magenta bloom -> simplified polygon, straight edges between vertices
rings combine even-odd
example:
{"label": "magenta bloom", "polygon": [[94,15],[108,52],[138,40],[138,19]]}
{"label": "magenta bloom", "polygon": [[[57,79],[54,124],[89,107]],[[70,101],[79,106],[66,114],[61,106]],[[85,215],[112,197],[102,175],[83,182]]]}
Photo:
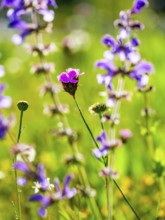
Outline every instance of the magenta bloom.
{"label": "magenta bloom", "polygon": [[63,72],[58,76],[58,80],[63,83],[70,83],[68,82],[73,83],[78,83],[79,72],[81,72],[77,69],[68,68],[66,71],[67,72]]}
{"label": "magenta bloom", "polygon": [[80,75],[80,71],[79,69],[75,69],[69,68],[65,71],[67,72],[63,72],[58,76],[58,80],[61,82],[62,82],[64,90],[70,94],[70,95],[75,96],[75,93],[77,89],[79,77]]}

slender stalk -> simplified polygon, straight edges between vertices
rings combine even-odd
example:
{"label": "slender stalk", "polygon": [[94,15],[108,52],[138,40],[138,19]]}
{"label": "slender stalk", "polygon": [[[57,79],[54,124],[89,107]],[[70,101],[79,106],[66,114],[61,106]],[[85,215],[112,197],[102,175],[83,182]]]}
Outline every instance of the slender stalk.
{"label": "slender stalk", "polygon": [[80,114],[83,121],[86,127],[89,132],[91,137],[97,148],[99,148],[99,147],[96,141],[90,128],[84,117],[82,112],[79,106],[75,97],[74,95],[73,97],[75,102]]}
{"label": "slender stalk", "polygon": [[108,216],[108,220],[113,220],[113,194],[112,183],[111,185],[112,181],[111,179],[108,175],[106,178],[106,189],[107,203]]}
{"label": "slender stalk", "polygon": [[[107,204],[108,216],[108,220],[113,220],[113,185],[112,178],[108,177],[106,177],[106,186]],[[113,110],[112,117],[112,121],[110,129],[110,139],[112,142],[115,141],[115,122],[116,118],[118,115],[119,110],[121,102],[120,98],[119,100],[116,100]],[[112,168],[110,169],[113,169],[114,161],[114,151],[111,151],[111,155],[108,155],[107,162],[106,166],[108,167],[108,166]],[[123,89],[124,85],[124,80],[122,76],[120,79],[119,77],[118,83],[117,92],[120,97],[120,95]]]}
{"label": "slender stalk", "polygon": [[141,219],[131,204],[128,200],[119,186],[117,182],[113,179],[113,181],[118,190],[119,190],[125,201],[132,211],[138,220],[142,220]]}
{"label": "slender stalk", "polygon": [[103,131],[104,129],[104,125],[102,121],[102,114],[100,112],[99,114],[100,124]]}
{"label": "slender stalk", "polygon": [[[17,202],[18,216],[18,220],[21,220],[22,219],[21,204],[21,191],[18,186],[17,181],[17,171],[18,170],[14,169],[16,188]],[[25,111],[20,111],[20,115],[19,126],[17,140],[17,144],[19,143],[22,129],[22,128],[23,112]],[[15,163],[16,161],[16,157],[15,155],[14,162]]]}
{"label": "slender stalk", "polygon": [[22,126],[23,115],[23,111],[20,111],[20,119],[19,128],[18,132],[17,143],[19,143],[21,134]]}

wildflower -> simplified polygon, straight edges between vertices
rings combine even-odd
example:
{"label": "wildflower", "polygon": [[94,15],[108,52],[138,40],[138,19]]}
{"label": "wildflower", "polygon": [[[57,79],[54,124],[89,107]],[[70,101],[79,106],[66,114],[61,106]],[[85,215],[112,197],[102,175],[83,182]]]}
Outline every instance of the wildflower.
{"label": "wildflower", "polygon": [[100,142],[101,146],[100,148],[95,148],[93,151],[94,156],[97,158],[101,158],[103,156],[108,155],[108,154],[110,150],[115,148],[116,147],[122,146],[121,145],[121,141],[119,140],[114,140],[112,141],[108,139],[106,134],[105,131],[102,131],[101,135],[97,137],[97,141]]}
{"label": "wildflower", "polygon": [[50,82],[46,82],[45,84],[40,87],[40,92],[41,96],[43,96],[47,94],[47,93],[54,94],[58,94],[61,90],[61,88],[62,90],[61,85],[52,83]]}
{"label": "wildflower", "polygon": [[83,164],[84,162],[84,158],[82,154],[78,153],[77,154],[73,156],[74,155],[65,155],[64,159],[64,163],[67,164]]}
{"label": "wildflower", "polygon": [[55,187],[56,191],[55,193],[51,193],[47,195],[37,194],[32,195],[29,199],[29,201],[36,201],[41,203],[41,207],[38,211],[38,214],[42,217],[44,217],[46,214],[46,209],[51,205],[56,202],[60,200],[66,199],[70,199],[75,196],[75,195],[77,192],[75,188],[70,189],[69,186],[69,184],[74,175],[70,174],[68,175],[67,175],[64,181],[64,184],[63,189],[60,189],[59,181],[58,178],[55,178],[54,183],[55,181]]}
{"label": "wildflower", "polygon": [[31,180],[39,183],[41,187],[39,188],[43,191],[46,191],[49,187],[49,181],[45,174],[45,170],[43,165],[42,164],[38,164],[37,167],[32,167],[27,164],[26,163],[21,161],[18,161],[14,163],[13,168],[22,171],[24,174],[24,176],[18,178],[17,183],[18,185],[23,186],[27,183],[28,180]]}
{"label": "wildflower", "polygon": [[137,81],[138,87],[145,87],[148,83],[149,79],[148,75],[149,73],[153,73],[154,71],[153,65],[151,63],[144,61],[139,62],[137,65],[136,65],[132,71],[130,71],[129,76]]}
{"label": "wildflower", "polygon": [[9,125],[9,121],[5,118],[4,119],[3,115],[0,114],[0,139],[3,139],[5,137],[8,130]]}
{"label": "wildflower", "polygon": [[9,108],[11,106],[12,102],[11,97],[5,96],[3,96],[3,92],[6,87],[4,84],[0,84],[0,109],[5,108]]}
{"label": "wildflower", "polygon": [[[14,43],[19,44],[20,44],[24,41],[25,37],[29,35],[34,32],[36,32],[40,29],[46,28],[47,25],[45,25],[48,24],[54,20],[55,14],[54,16],[54,11],[49,9],[51,6],[57,9],[57,5],[55,0],[50,0],[34,1],[30,0],[26,1],[21,0],[11,1],[7,0],[3,0],[1,6],[4,7],[10,8],[7,13],[7,14],[9,21],[9,25],[7,25],[11,28],[18,29],[20,32],[20,34],[14,36],[13,39]],[[23,15],[28,16],[34,12],[34,10],[37,14],[38,18],[41,17],[46,24],[42,24],[43,25],[38,24],[34,24],[32,20],[32,22],[28,22],[24,20],[23,19]]]}
{"label": "wildflower", "polygon": [[17,156],[17,160],[21,160],[22,156],[25,158],[27,158],[29,162],[30,162],[34,161],[36,154],[36,153],[35,149],[31,146],[24,144],[20,144],[18,143],[16,144],[12,147],[11,152],[12,154]]}
{"label": "wildflower", "polygon": [[148,1],[146,0],[135,0],[135,2],[132,9],[131,8],[131,13],[134,14],[140,13],[143,7],[147,6],[148,5]]}
{"label": "wildflower", "polygon": [[58,138],[66,136],[68,140],[68,141],[71,145],[77,141],[79,137],[79,136],[73,129],[69,128],[60,128],[56,129],[52,129],[54,130],[52,131],[55,136],[56,137]]}
{"label": "wildflower", "polygon": [[121,138],[123,143],[125,143],[131,136],[132,138],[132,132],[128,129],[123,129],[119,131],[120,137]]}
{"label": "wildflower", "polygon": [[69,111],[68,105],[66,104],[58,104],[57,106],[51,105],[45,105],[44,109],[44,113],[49,115],[52,116],[58,114],[62,114],[60,115],[68,113]]}
{"label": "wildflower", "polygon": [[1,64],[0,66],[0,77],[4,76],[5,73],[4,68]]}
{"label": "wildflower", "polygon": [[61,82],[62,82],[64,90],[70,94],[70,95],[75,96],[75,93],[77,89],[80,73],[80,70],[79,69],[75,69],[69,68],[65,71],[67,72],[63,72],[58,76],[58,80]]}
{"label": "wildflower", "polygon": [[54,64],[52,63],[45,63],[43,64],[33,64],[31,70],[32,73],[40,74],[44,74],[42,73],[47,74],[51,72],[54,72]]}
{"label": "wildflower", "polygon": [[108,176],[112,178],[112,179],[116,179],[118,176],[118,172],[111,169],[113,168],[109,167],[104,167],[101,171],[99,175],[103,177],[107,177]]}
{"label": "wildflower", "polygon": [[[125,38],[128,36],[124,36],[123,33],[124,29],[121,29],[116,41],[111,35],[105,35],[102,40],[102,44],[103,43],[107,46],[111,48],[110,52],[111,52],[112,55],[118,54],[119,58],[121,61],[130,60],[130,58],[134,55],[138,56],[138,54],[135,50],[136,47],[139,46],[139,40],[134,37],[132,38],[126,43],[123,42],[123,38]],[[131,57],[130,55],[131,53]]]}

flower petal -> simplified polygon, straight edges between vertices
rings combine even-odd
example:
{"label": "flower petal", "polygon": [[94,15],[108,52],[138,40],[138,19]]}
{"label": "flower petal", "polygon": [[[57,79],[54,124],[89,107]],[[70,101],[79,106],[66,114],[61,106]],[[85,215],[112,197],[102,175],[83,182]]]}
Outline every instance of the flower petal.
{"label": "flower petal", "polygon": [[14,163],[13,168],[16,169],[17,169],[26,173],[27,171],[28,173],[29,169],[27,165],[26,164],[26,163],[20,161],[16,161],[18,162]]}
{"label": "flower petal", "polygon": [[63,83],[69,83],[69,81],[70,81],[68,76],[67,73],[64,72],[62,73],[58,76],[58,80]]}

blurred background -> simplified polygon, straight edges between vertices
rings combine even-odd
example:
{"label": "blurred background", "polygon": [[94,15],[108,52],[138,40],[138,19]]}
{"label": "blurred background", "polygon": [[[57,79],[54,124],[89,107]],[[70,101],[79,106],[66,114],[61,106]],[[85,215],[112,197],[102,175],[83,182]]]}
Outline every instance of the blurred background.
{"label": "blurred background", "polygon": [[[69,0],[57,0],[58,8],[55,12],[56,16],[52,33],[48,34],[43,33],[44,43],[53,42],[57,45],[57,51],[47,57],[48,61],[55,63],[55,73],[52,77],[55,83],[57,80],[57,75],[64,71],[69,67],[80,69],[84,74],[80,79],[77,95],[77,99],[82,110],[95,136],[100,135],[99,119],[95,116],[91,115],[88,110],[89,106],[97,102],[103,102],[104,98],[99,96],[99,92],[104,90],[104,86],[97,84],[96,76],[100,71],[94,67],[96,60],[101,59],[105,48],[101,43],[102,36],[107,33],[116,36],[117,32],[113,25],[114,20],[118,18],[119,12],[122,10],[128,9],[133,5],[131,0],[120,1],[112,0]],[[39,90],[44,81],[44,77],[38,77],[30,73],[31,64],[38,61],[37,57],[33,57],[28,54],[25,45],[21,46],[15,46],[11,41],[11,37],[15,32],[7,27],[7,22],[5,13],[2,9],[0,20],[0,64],[5,65],[6,75],[1,80],[7,84],[8,88],[5,93],[13,98],[13,108],[3,114],[9,115],[12,111],[16,118],[16,123],[11,132],[12,136],[17,137],[19,113],[16,106],[19,100],[25,100],[29,102],[29,108],[24,117],[21,142],[32,145],[36,148],[37,154],[36,160],[44,163],[48,173],[51,177],[58,176],[62,179],[72,168],[67,168],[63,162],[63,156],[71,151],[70,150],[65,139],[57,140],[51,133],[51,129],[57,126],[57,119],[49,117],[43,114],[43,105],[52,101],[47,97],[40,97]],[[134,91],[132,99],[129,103],[124,101],[121,108],[121,121],[118,128],[129,128],[133,132],[133,136],[127,144],[116,152],[115,167],[120,172],[120,177],[118,181],[128,197],[132,200],[144,219],[149,220],[154,219],[158,202],[160,188],[154,183],[152,172],[152,162],[147,148],[144,139],[141,134],[140,124],[144,122],[141,112],[144,107],[144,101],[142,96],[136,90],[134,82],[128,80],[126,83],[126,90]],[[165,149],[164,145],[165,121],[165,112],[164,108],[165,98],[165,83],[164,79],[165,69],[165,0],[152,0],[149,7],[144,9],[136,18],[142,22],[145,26],[145,30],[134,33],[141,41],[140,52],[145,60],[153,63],[156,72],[151,76],[150,83],[155,88],[150,95],[150,106],[155,112],[150,122],[155,130],[154,137],[154,142],[156,147],[155,156],[164,166]],[[97,198],[98,202],[103,209],[103,213],[106,204],[104,192],[104,181],[98,177],[101,166],[99,162],[93,157],[92,152],[94,146],[71,97],[63,91],[60,95],[61,102],[69,104],[70,112],[68,115],[68,120],[73,129],[80,133],[80,142],[78,143],[79,151],[85,156],[85,163],[92,186],[97,189]],[[1,198],[0,207],[1,212],[7,204],[3,201],[12,197],[11,172],[12,163],[10,153],[10,149],[13,143],[9,135],[7,139],[1,142],[0,155],[0,170],[6,175],[1,178],[0,187]],[[126,213],[128,208],[122,200],[121,196],[116,191],[116,209],[118,210],[116,219],[123,219],[121,209]],[[12,213],[4,213],[3,219],[7,220],[12,218]],[[27,38],[26,42],[34,43],[34,38],[32,36]],[[128,219],[134,219],[129,210],[130,215]],[[162,218],[159,219],[165,219],[165,212]],[[147,212],[151,213],[146,216]],[[162,210],[164,210],[165,203]]]}

